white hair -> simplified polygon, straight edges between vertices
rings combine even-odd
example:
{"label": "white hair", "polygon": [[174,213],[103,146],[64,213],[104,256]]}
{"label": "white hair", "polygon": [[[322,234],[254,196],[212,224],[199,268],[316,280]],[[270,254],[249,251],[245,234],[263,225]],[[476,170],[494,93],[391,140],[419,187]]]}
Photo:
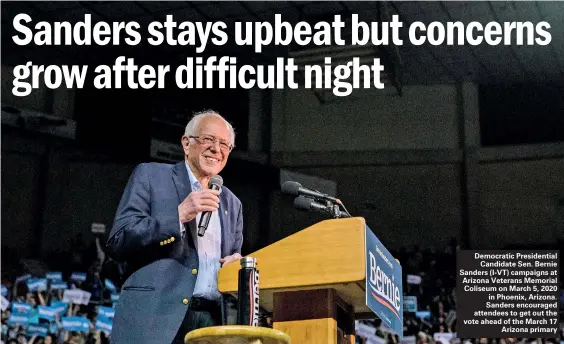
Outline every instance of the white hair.
{"label": "white hair", "polygon": [[200,122],[203,118],[211,116],[219,118],[224,121],[229,130],[231,134],[231,145],[234,146],[235,144],[235,132],[233,126],[223,117],[217,112],[213,110],[205,110],[195,114],[186,126],[185,131],[185,136],[189,137],[190,136],[197,136],[196,130],[197,130]]}

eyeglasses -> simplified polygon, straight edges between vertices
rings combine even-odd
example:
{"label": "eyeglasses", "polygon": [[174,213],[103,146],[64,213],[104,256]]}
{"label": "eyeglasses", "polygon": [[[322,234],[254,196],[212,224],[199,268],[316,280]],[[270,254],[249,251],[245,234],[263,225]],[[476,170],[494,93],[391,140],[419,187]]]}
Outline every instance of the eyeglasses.
{"label": "eyeglasses", "polygon": [[211,136],[189,136],[189,138],[193,138],[194,139],[199,143],[205,146],[211,146],[218,142],[221,150],[225,152],[229,152],[233,149],[233,145],[227,143]]}

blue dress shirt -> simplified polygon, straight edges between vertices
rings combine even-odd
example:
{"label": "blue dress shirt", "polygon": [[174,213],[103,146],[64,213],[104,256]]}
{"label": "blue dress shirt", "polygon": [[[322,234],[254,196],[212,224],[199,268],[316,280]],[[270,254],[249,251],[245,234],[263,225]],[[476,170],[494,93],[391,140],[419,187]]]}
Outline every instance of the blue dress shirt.
{"label": "blue dress shirt", "polygon": [[[219,260],[221,257],[221,224],[218,211],[213,211],[207,229],[203,237],[198,236],[196,227],[199,222],[202,214],[198,213],[196,220],[196,226],[191,226],[191,232],[199,257],[199,266],[197,278],[194,290],[193,296],[200,297],[210,300],[215,300],[219,299],[221,295],[218,290],[217,285],[217,280],[218,272],[221,266]],[[192,191],[202,191],[201,185],[191,170],[187,162],[186,165],[190,181]]]}

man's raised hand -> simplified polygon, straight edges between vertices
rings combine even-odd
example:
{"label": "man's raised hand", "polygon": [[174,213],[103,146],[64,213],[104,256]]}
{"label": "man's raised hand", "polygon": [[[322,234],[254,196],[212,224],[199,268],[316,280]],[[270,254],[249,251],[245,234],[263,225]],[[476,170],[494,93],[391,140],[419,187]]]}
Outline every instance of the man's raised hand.
{"label": "man's raised hand", "polygon": [[207,190],[191,192],[178,207],[179,216],[181,223],[188,222],[196,218],[197,214],[203,212],[209,211],[211,212],[216,211],[219,207],[219,198],[220,190]]}

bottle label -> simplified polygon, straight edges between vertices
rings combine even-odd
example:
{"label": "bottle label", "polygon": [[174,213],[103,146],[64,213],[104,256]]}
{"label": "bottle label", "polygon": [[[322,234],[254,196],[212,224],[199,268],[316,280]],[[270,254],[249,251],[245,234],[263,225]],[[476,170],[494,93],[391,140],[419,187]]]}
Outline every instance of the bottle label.
{"label": "bottle label", "polygon": [[251,326],[259,326],[259,312],[260,308],[259,299],[259,274],[258,270],[253,270],[249,277],[250,279],[249,283],[250,291],[251,305],[250,309],[251,315],[250,313]]}

